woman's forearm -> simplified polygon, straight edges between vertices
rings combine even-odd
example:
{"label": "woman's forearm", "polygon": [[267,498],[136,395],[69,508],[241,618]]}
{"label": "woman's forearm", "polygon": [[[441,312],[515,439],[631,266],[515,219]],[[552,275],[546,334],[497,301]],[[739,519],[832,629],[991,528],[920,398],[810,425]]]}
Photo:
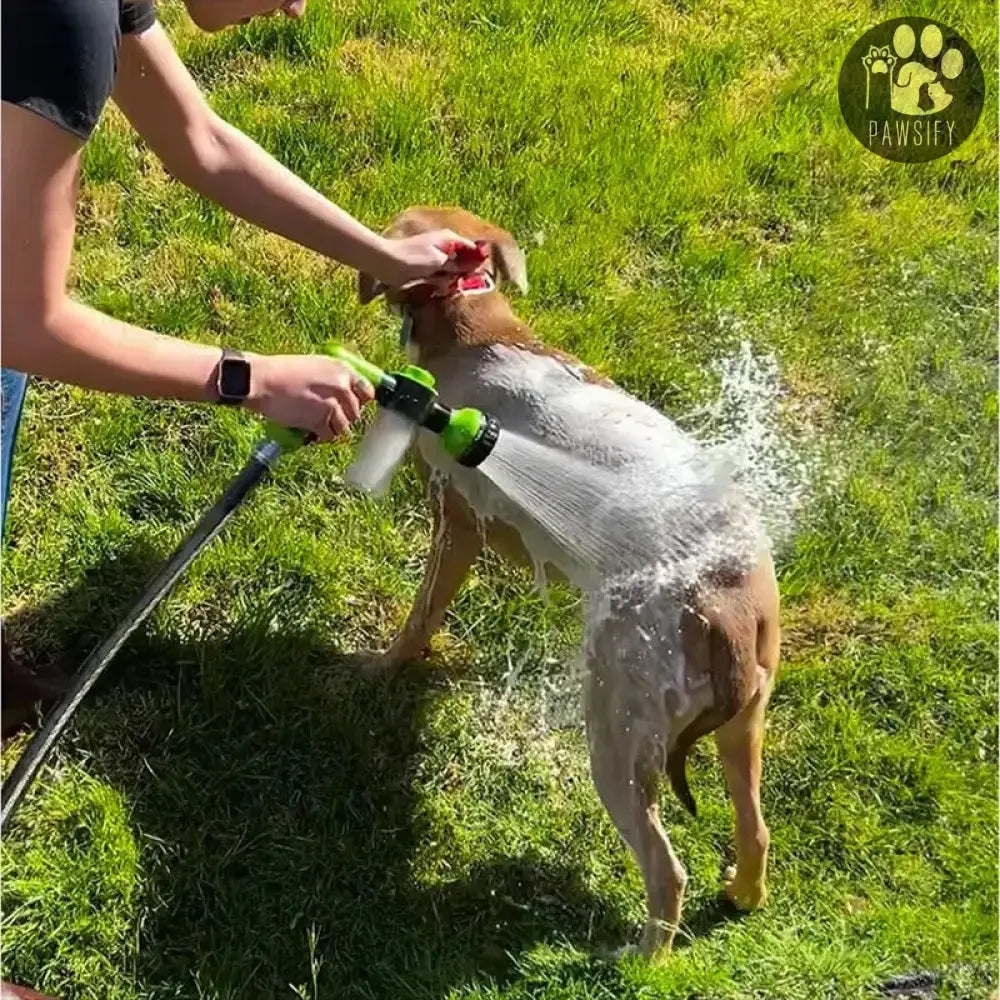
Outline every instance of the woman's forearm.
{"label": "woman's forearm", "polygon": [[385,262],[385,241],[285,168],[248,137],[216,117],[198,155],[190,176],[180,178],[192,188],[245,220],[361,271],[381,273]]}
{"label": "woman's forearm", "polygon": [[5,366],[49,379],[112,393],[195,401],[215,399],[215,370],[220,358],[219,348],[194,344],[134,327],[70,300],[66,300],[43,318],[5,316],[3,360]]}
{"label": "woman's forearm", "polygon": [[[25,304],[5,300],[3,314],[3,366],[95,390],[121,394],[199,402],[218,400],[216,379],[221,353],[218,348],[194,344],[133,327],[66,299],[43,318]],[[250,364],[250,387],[245,403],[251,410],[279,424],[307,431],[320,441],[330,441],[347,432],[360,415],[360,407],[373,397],[373,388],[340,361],[326,356],[245,354]]]}

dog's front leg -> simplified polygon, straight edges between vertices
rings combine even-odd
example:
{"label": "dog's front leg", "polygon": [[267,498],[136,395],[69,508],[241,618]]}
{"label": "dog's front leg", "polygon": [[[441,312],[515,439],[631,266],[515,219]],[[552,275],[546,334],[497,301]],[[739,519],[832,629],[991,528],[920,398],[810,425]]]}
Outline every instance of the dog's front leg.
{"label": "dog's front leg", "polygon": [[434,529],[432,543],[421,585],[404,627],[383,656],[378,661],[378,666],[393,667],[422,657],[432,636],[441,626],[447,609],[483,547],[483,540],[474,516],[465,501],[449,486],[432,485],[430,491],[434,512]]}

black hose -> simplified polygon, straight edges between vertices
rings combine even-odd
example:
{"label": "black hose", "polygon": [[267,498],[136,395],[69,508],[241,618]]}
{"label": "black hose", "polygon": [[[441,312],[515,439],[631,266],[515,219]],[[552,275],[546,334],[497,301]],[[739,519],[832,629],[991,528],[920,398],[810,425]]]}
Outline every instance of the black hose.
{"label": "black hose", "polygon": [[71,687],[51,712],[18,761],[0,791],[0,828],[5,828],[40,768],[67,726],[76,710],[123,644],[168,592],[205,545],[211,541],[247,496],[268,472],[280,454],[280,445],[269,440],[258,446],[249,462],[227,486],[221,498],[201,518],[196,526],[147,585],[139,598],[108,638],[88,656],[75,675]]}

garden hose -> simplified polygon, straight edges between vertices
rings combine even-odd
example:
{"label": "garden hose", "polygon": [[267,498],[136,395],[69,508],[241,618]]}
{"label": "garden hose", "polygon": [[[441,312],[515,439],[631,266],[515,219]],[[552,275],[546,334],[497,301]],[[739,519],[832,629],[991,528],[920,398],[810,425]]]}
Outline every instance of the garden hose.
{"label": "garden hose", "polygon": [[[282,453],[289,452],[307,443],[311,436],[267,422],[265,440],[256,446],[248,463],[227,486],[219,500],[203,514],[197,524],[150,581],[116,628],[82,663],[70,687],[48,715],[0,788],[0,829],[5,828],[43,764],[65,730],[77,709],[125,642],[166,595],[204,547],[211,542],[256,486],[273,470]],[[445,450],[460,463],[473,468],[489,456],[500,432],[496,420],[473,409],[452,410],[439,402],[431,374],[413,365],[389,374],[338,344],[328,344],[323,350],[350,367],[360,377],[373,383],[377,403],[387,412],[439,435]]]}

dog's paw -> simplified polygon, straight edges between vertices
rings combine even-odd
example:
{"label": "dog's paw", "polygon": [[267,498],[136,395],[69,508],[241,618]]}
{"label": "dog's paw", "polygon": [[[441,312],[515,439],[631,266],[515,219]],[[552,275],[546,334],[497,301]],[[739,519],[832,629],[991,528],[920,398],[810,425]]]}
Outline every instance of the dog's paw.
{"label": "dog's paw", "polygon": [[678,928],[665,920],[649,917],[646,922],[637,952],[652,964],[658,964],[669,959],[672,951],[674,937]]}
{"label": "dog's paw", "polygon": [[727,897],[736,908],[742,911],[751,911],[763,908],[767,902],[767,890],[763,882],[744,884],[739,880],[737,869],[733,866],[729,866],[724,873],[724,890]]}
{"label": "dog's paw", "polygon": [[650,921],[644,929],[640,941],[636,943],[626,943],[614,949],[602,951],[601,956],[612,961],[635,959],[641,959],[655,964],[667,960],[671,954],[673,935],[662,921]]}

